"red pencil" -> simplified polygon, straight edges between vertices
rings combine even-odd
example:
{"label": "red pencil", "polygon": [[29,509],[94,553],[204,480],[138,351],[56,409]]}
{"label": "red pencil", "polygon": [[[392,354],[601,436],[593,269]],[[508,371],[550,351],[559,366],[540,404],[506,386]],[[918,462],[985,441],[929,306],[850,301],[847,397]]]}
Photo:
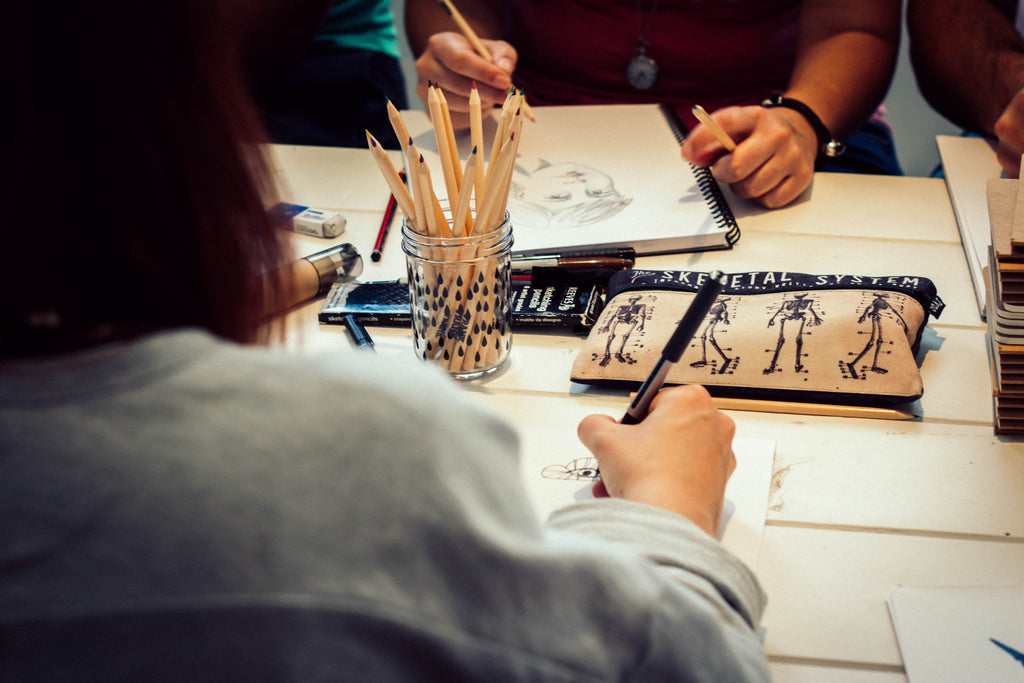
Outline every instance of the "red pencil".
{"label": "red pencil", "polygon": [[[371,253],[371,260],[378,263],[382,257],[383,244],[388,234],[392,222],[397,209],[397,202],[396,197],[392,194],[387,205],[375,244]],[[399,177],[405,183],[405,172],[400,170]]]}

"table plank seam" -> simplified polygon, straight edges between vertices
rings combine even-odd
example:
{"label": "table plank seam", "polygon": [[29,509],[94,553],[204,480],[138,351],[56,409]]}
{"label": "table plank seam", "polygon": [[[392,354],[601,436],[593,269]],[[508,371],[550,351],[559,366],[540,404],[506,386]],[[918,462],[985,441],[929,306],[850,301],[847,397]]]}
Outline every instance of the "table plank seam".
{"label": "table plank seam", "polygon": [[766,526],[771,526],[822,531],[835,531],[902,536],[908,536],[939,539],[1012,544],[1024,544],[1024,537],[1011,535],[1009,531],[1004,535],[919,529],[901,528],[847,524],[808,522],[782,519],[772,516],[770,510],[766,522]]}
{"label": "table plank seam", "polygon": [[905,673],[904,665],[865,662],[848,660],[821,659],[788,655],[778,655],[768,654],[767,658],[771,664],[780,664],[810,666],[821,668],[852,669],[875,672],[898,673]]}

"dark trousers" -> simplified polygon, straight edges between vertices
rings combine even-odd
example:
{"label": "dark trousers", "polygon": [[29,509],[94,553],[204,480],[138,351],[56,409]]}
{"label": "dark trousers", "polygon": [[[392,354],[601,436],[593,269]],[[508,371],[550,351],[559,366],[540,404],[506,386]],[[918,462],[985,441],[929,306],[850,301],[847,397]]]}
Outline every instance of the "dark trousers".
{"label": "dark trousers", "polygon": [[902,169],[898,161],[891,132],[887,126],[876,121],[868,121],[859,129],[841,141],[847,146],[844,154],[835,158],[820,156],[816,171],[892,175],[903,175]]}

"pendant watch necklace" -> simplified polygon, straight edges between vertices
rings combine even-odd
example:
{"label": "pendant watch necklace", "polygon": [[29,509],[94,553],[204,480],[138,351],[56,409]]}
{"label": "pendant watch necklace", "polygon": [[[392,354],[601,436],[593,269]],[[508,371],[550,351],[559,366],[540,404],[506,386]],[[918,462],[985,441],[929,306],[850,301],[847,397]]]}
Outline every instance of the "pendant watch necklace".
{"label": "pendant watch necklace", "polygon": [[627,80],[632,87],[638,90],[647,90],[653,86],[658,76],[658,67],[656,62],[646,54],[651,45],[647,38],[657,7],[659,0],[653,0],[649,14],[645,20],[642,4],[643,0],[637,0],[638,36],[635,46],[637,53],[629,63],[626,72]]}

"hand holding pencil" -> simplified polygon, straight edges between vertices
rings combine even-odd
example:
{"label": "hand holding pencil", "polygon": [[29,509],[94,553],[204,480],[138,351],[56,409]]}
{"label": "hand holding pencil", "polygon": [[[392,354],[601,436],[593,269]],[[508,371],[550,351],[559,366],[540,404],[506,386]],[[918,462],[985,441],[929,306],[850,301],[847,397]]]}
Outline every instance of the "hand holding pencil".
{"label": "hand holding pencil", "polygon": [[[501,106],[513,84],[512,77],[518,58],[516,50],[505,41],[488,39],[487,35],[497,35],[498,27],[477,30],[450,0],[439,0],[431,8],[436,11],[430,16],[418,20],[407,17],[407,24],[412,38],[418,31],[429,32],[429,37],[423,37],[423,45],[416,63],[418,77],[417,91],[423,102],[428,103],[431,83],[443,88],[448,99],[453,123],[456,130],[463,130],[469,126],[467,100],[475,82],[484,112]],[[528,119],[533,117],[528,105],[525,110]]]}
{"label": "hand holding pencil", "polygon": [[681,148],[681,156],[697,167],[710,167],[713,175],[721,183],[728,184],[736,195],[749,198],[768,208],[781,207],[797,199],[810,184],[814,173],[818,144],[815,131],[800,113],[792,110],[754,106],[734,106],[716,110],[709,115],[702,109],[695,107],[692,114],[702,123],[691,130]]}

